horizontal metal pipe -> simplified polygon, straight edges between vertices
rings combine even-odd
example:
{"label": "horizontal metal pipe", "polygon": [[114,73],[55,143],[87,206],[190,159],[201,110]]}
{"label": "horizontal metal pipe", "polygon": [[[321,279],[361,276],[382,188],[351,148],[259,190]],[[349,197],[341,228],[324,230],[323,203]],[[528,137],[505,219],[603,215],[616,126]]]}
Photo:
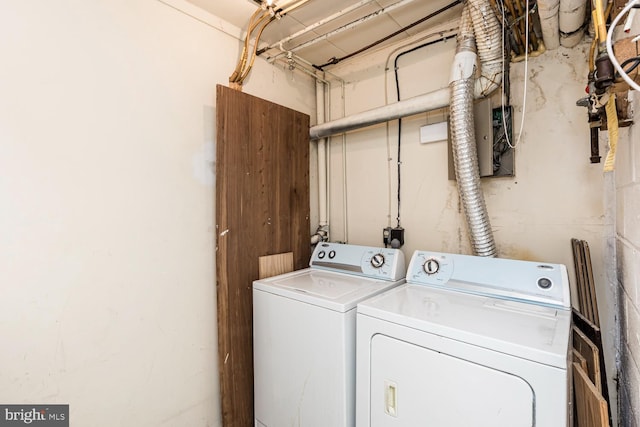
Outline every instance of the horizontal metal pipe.
{"label": "horizontal metal pipe", "polygon": [[450,95],[449,88],[443,88],[433,92],[411,98],[402,101],[359,113],[326,123],[317,125],[310,128],[310,138],[314,140],[360,128],[412,115],[434,110],[448,106],[450,101]]}
{"label": "horizontal metal pipe", "polygon": [[313,24],[306,27],[299,31],[272,44],[267,47],[263,48],[259,50],[259,54],[263,53],[264,51],[278,47],[307,33],[314,30],[314,29],[332,21],[344,15],[373,1],[374,0],[361,0],[361,1],[335,13]]}
{"label": "horizontal metal pipe", "polygon": [[[328,122],[310,127],[310,138],[314,140],[365,127],[413,115],[447,107],[450,103],[450,93],[448,88],[444,88],[432,92],[380,107]],[[474,97],[479,98],[486,96],[485,90],[481,86],[476,85]]]}
{"label": "horizontal metal pipe", "polygon": [[393,10],[411,3],[417,0],[401,0],[397,2],[360,18],[336,29],[323,35],[308,41],[288,50],[294,52],[322,41],[342,32],[356,27],[361,24],[379,16],[392,11]]}

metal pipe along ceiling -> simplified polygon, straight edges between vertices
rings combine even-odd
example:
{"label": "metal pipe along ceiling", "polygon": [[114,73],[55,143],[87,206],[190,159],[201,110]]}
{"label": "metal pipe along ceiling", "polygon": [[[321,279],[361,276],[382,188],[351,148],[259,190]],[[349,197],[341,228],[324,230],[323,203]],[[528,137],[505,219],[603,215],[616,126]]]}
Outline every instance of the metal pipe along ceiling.
{"label": "metal pipe along ceiling", "polygon": [[361,24],[377,17],[414,2],[415,0],[401,0],[387,7],[378,10],[370,14],[364,16],[360,18],[323,35],[296,46],[293,48],[287,50],[294,52],[304,48],[308,47],[342,32],[356,27]]}
{"label": "metal pipe along ceiling", "polygon": [[259,49],[259,54],[271,49],[278,47],[307,33],[342,16],[367,4],[372,2],[374,0],[361,0],[361,1],[352,5],[329,16],[313,24],[306,27],[299,31],[272,44],[265,48]]}

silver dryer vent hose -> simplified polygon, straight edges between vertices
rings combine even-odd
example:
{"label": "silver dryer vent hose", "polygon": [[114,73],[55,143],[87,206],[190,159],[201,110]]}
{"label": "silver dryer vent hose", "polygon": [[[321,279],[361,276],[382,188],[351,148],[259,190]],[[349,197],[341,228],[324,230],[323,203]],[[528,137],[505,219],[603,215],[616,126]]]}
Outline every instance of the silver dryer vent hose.
{"label": "silver dryer vent hose", "polygon": [[[501,31],[500,25],[492,10],[488,0],[468,0],[463,11],[457,42],[457,48],[450,81],[451,100],[450,105],[450,114],[454,163],[458,188],[465,214],[474,253],[479,256],[492,257],[498,255],[480,182],[474,126],[473,101],[475,96],[487,96],[502,83],[502,62]],[[476,48],[480,62],[480,75],[476,80]]]}

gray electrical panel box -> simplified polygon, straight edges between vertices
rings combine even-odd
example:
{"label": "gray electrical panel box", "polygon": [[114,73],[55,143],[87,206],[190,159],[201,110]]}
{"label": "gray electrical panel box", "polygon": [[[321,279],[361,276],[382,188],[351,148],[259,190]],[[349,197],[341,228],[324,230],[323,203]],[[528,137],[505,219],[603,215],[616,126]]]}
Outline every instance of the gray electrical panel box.
{"label": "gray electrical panel box", "polygon": [[479,169],[481,177],[493,176],[493,138],[492,107],[489,98],[479,102],[474,105],[474,119],[476,143],[477,148]]}
{"label": "gray electrical panel box", "polygon": [[[492,108],[491,99],[485,99],[474,103],[474,127],[480,177],[507,177],[514,176],[514,153],[510,146],[512,142],[512,106]],[[455,180],[455,174],[451,138],[448,142],[449,150],[449,180]]]}

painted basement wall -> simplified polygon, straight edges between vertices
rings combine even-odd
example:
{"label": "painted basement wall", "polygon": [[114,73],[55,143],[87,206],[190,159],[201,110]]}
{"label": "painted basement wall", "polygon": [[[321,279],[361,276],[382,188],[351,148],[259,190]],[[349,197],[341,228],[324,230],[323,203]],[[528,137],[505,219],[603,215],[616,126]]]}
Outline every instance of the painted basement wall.
{"label": "painted basement wall", "polygon": [[[613,289],[605,282],[603,257],[605,221],[602,164],[590,165],[589,131],[585,108],[575,106],[576,100],[584,96],[588,69],[587,58],[589,45],[587,40],[573,49],[561,48],[530,59],[525,121],[521,140],[516,150],[516,176],[512,178],[483,179],[483,188],[499,254],[503,257],[565,264],[574,283],[573,261],[570,240],[575,237],[589,241],[605,338],[605,353],[611,393],[615,400],[615,333]],[[342,136],[333,137],[330,146],[330,212],[331,240],[378,246],[382,243],[382,227],[396,225],[396,200],[397,122],[387,125],[379,125],[347,133],[344,149]],[[448,180],[447,143],[443,141],[427,144],[419,144],[419,127],[444,120],[446,111],[435,111],[403,119],[402,128],[402,150],[401,223],[406,232],[403,250],[408,259],[416,249],[469,254],[471,249],[455,183]],[[397,101],[393,69],[394,54],[388,63],[391,47],[335,68],[330,71],[345,79],[345,111],[349,115],[385,104],[385,91],[389,102]],[[454,40],[418,50],[401,58],[398,62],[402,100],[447,86],[455,45]],[[523,110],[524,63],[511,65],[512,103],[515,112],[514,127],[518,132]],[[334,84],[332,92],[332,119],[342,117],[339,86]],[[346,197],[344,197],[342,165],[346,164]],[[606,153],[603,142],[600,153]]]}
{"label": "painted basement wall", "polygon": [[[216,339],[214,232],[215,84],[225,84],[239,53],[239,41],[213,26],[240,35],[236,28],[180,0],[170,0],[171,7],[156,0],[29,0],[0,1],[0,160],[0,342],[0,403],[70,403],[72,426],[220,426]],[[315,116],[314,83],[304,75],[287,72],[258,60],[244,91]],[[196,15],[195,19],[177,9]]]}

